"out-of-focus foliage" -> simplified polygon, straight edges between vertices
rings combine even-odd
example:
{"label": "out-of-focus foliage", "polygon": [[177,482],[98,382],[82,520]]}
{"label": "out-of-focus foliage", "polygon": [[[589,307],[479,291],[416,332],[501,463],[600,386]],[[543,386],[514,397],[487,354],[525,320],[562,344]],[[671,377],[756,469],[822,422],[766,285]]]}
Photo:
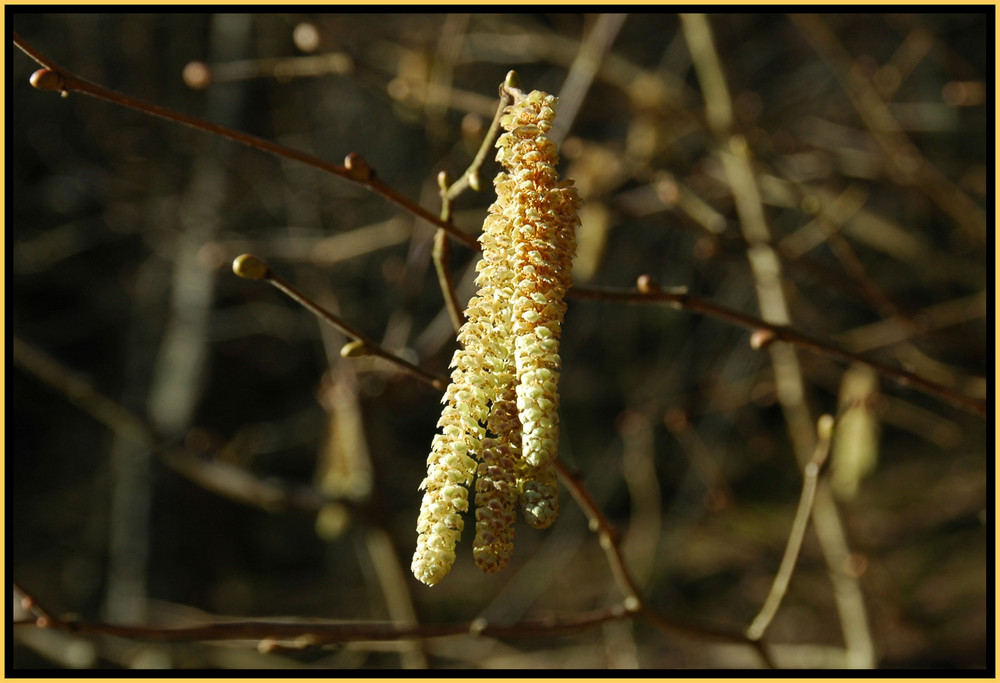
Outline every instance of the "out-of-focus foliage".
{"label": "out-of-focus foliage", "polygon": [[[88,379],[99,390],[152,422],[196,464],[234,466],[259,478],[312,487],[343,500],[317,512],[248,505],[198,485],[142,446],[116,437],[53,389],[9,365],[6,444],[7,548],[11,578],[54,612],[115,621],[186,624],[205,615],[399,619],[382,573],[408,567],[426,457],[439,413],[439,392],[369,361],[338,357],[343,339],[268,286],[234,277],[227,264],[246,250],[264,257],[289,280],[375,338],[437,372],[444,372],[455,344],[431,261],[433,230],[378,196],[308,168],[82,96],[61,99],[27,85],[35,64],[18,52],[11,56],[7,179],[8,317],[11,332]],[[811,41],[801,23],[781,14],[720,14],[709,18],[731,96],[736,131],[746,137],[796,329],[982,397],[994,350],[986,303],[993,235],[976,231],[990,197],[992,14],[838,14],[819,17],[850,60],[844,73]],[[356,151],[394,188],[437,212],[437,172],[463,173],[488,126],[505,73],[517,68],[523,85],[562,95],[599,19],[590,15],[158,15],[14,14],[13,28],[63,66],[87,80],[337,161]],[[666,307],[571,301],[563,333],[561,458],[579,472],[624,536],[625,556],[653,608],[677,616],[745,627],[761,608],[780,560],[802,485],[766,352],[751,349],[746,330]],[[757,301],[733,197],[704,121],[703,99],[679,19],[666,13],[627,17],[583,96],[562,146],[563,175],[575,178],[585,204],[576,272],[578,284],[631,287],[640,273],[756,316]],[[876,466],[839,505],[880,667],[984,667],[987,663],[988,453],[993,442],[985,420],[882,379]],[[582,514],[565,494],[563,517],[546,533],[519,525],[511,565],[493,577],[474,569],[469,523],[453,573],[431,590],[404,574],[420,623],[514,620],[600,608],[619,600],[607,563]],[[756,666],[752,650],[667,635],[626,621],[569,637],[501,642],[465,638],[427,642],[423,655],[432,667]],[[393,667],[421,661],[419,653],[367,647],[267,656],[237,648],[190,644],[151,646],[99,641],[78,660],[27,637],[13,649],[13,666]],[[826,565],[810,532],[784,604],[768,634],[782,661],[815,667],[843,638]],[[915,156],[941,175],[960,207],[892,171],[897,165],[843,85],[854,70],[871,84]],[[845,366],[801,350],[807,402],[815,414],[836,411]],[[475,235],[493,195],[488,181],[456,202],[456,224]],[[474,253],[455,244],[452,262],[463,298],[470,295]],[[215,79],[207,89],[188,88],[181,76],[192,61],[207,62]],[[301,65],[323,73],[290,76]]]}

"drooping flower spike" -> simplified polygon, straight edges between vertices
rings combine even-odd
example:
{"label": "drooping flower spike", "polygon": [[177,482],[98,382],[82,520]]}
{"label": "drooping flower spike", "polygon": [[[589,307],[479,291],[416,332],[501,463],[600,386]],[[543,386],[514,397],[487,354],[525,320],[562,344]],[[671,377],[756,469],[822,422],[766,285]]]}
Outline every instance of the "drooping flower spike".
{"label": "drooping flower spike", "polygon": [[514,87],[512,71],[504,87],[514,100],[502,114],[497,159],[506,169],[493,180],[498,198],[490,208],[481,235],[482,259],[477,265],[477,293],[470,302],[457,338],[461,346],[452,359],[452,381],[443,397],[444,407],[428,460],[428,474],[420,486],[425,491],[417,526],[418,540],[411,567],[415,577],[431,586],[450,571],[468,506],[468,487],[476,480],[476,535],[473,552],[477,566],[490,573],[501,569],[511,557],[517,500],[531,527],[547,528],[558,516],[557,487],[553,462],[558,450],[558,412],[559,342],[565,309],[564,296],[570,286],[579,200],[571,183],[560,183],[555,168],[558,161],[556,145],[546,137],[555,117],[556,98],[536,90],[526,95]]}

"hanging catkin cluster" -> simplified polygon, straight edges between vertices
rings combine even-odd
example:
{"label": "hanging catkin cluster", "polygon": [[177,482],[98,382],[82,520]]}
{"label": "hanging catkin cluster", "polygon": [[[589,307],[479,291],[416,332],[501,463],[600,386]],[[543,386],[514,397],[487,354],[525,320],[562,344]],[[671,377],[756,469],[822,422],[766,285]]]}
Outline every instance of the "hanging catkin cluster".
{"label": "hanging catkin cluster", "polygon": [[500,570],[511,557],[518,501],[527,522],[535,528],[547,528],[558,515],[555,463],[558,441],[559,338],[565,309],[564,295],[570,284],[579,198],[570,182],[560,183],[555,169],[558,159],[556,144],[546,137],[555,117],[556,97],[535,90],[526,95],[511,87],[509,77],[507,91],[515,100],[502,114],[497,159],[507,169],[494,179],[497,200],[490,208],[480,238],[483,259],[477,264],[477,291],[466,311],[466,322],[457,334],[460,345],[453,358],[451,380],[443,399],[444,406],[421,487],[425,491],[417,526],[418,538],[411,568],[418,580],[433,586],[447,574],[455,559],[455,547],[464,525],[461,513],[468,510],[468,489],[475,479],[476,534],[472,551],[477,565],[486,573]]}

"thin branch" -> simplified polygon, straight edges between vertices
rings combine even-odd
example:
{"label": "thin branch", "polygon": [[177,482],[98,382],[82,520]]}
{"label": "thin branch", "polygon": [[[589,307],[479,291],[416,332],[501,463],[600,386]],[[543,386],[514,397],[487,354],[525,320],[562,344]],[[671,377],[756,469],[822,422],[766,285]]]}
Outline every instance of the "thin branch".
{"label": "thin branch", "polygon": [[618,608],[624,613],[640,617],[661,631],[747,645],[757,651],[766,667],[775,668],[769,653],[762,643],[752,640],[742,633],[714,627],[677,621],[666,617],[651,608],[642,597],[626,565],[621,552],[619,534],[593,498],[583,481],[557,459],[554,463],[561,480],[588,518],[590,530],[597,534],[601,547],[604,551],[616,583],[625,598]]}
{"label": "thin branch", "polygon": [[[770,323],[784,327],[790,324],[791,318],[781,276],[780,262],[772,246],[772,235],[765,215],[748,143],[731,129],[734,118],[728,86],[717,52],[708,19],[704,14],[682,15],[682,26],[700,82],[705,85],[705,100],[711,126],[718,142],[718,150],[733,196],[741,230],[748,244],[747,252],[762,318]],[[831,497],[821,497],[814,502],[813,516],[817,537],[834,584],[833,594],[849,659],[856,664],[870,668],[874,660],[864,601],[855,577],[847,577],[852,585],[839,591],[837,574],[841,561],[849,552],[838,509]],[[806,387],[795,347],[766,332],[752,336],[755,348],[769,347],[774,371],[777,396],[783,412],[796,458],[801,468],[807,468],[817,440],[810,409],[805,399]]]}
{"label": "thin branch", "polygon": [[803,484],[800,500],[789,535],[785,552],[769,593],[762,608],[746,631],[747,637],[756,641],[760,640],[771,623],[779,608],[791,580],[812,511],[820,471],[829,453],[834,424],[834,419],[827,414],[819,418],[817,430],[818,439],[815,451],[803,470]]}
{"label": "thin branch", "polygon": [[628,15],[613,13],[603,13],[598,16],[593,26],[581,43],[580,48],[568,70],[566,78],[558,93],[560,102],[560,116],[556,121],[549,137],[558,144],[562,142],[571,128],[582,104],[606,56],[619,33]]}
{"label": "thin branch", "polygon": [[[256,640],[269,647],[276,639],[289,640],[301,647],[341,642],[372,640],[390,641],[470,634],[501,638],[518,638],[557,635],[579,631],[610,621],[639,616],[661,630],[750,645],[757,649],[766,665],[773,665],[762,644],[751,642],[742,634],[711,627],[676,622],[654,612],[641,599],[620,552],[617,533],[582,482],[557,461],[557,467],[564,482],[591,520],[591,527],[598,535],[618,583],[626,597],[623,603],[604,609],[563,618],[545,618],[504,626],[491,625],[481,619],[466,623],[438,625],[396,625],[367,622],[259,621],[214,623],[185,628],[163,628],[115,625],[61,620],[44,611],[22,590],[21,602],[31,608],[32,618],[16,622],[15,626],[31,625],[83,634],[105,634],[140,640],[178,641],[193,640]],[[177,472],[208,489],[234,499],[270,510],[292,508],[315,512],[325,501],[320,493],[308,487],[289,487],[270,480],[262,481],[235,467],[190,456],[179,448],[162,453],[164,462]],[[17,363],[69,397],[86,411],[116,432],[122,431],[153,443],[155,438],[154,430],[143,420],[96,390],[84,380],[15,337],[14,358]]]}
{"label": "thin branch", "polygon": [[988,229],[986,212],[955,183],[926,159],[900,126],[876,87],[861,69],[854,68],[854,58],[837,36],[819,16],[808,14],[790,14],[789,18],[803,34],[821,59],[833,73],[875,141],[881,147],[891,172],[891,179],[900,184],[913,186],[925,194],[946,213],[979,244],[986,245]]}
{"label": "thin branch", "polygon": [[191,641],[258,641],[258,647],[265,651],[279,645],[279,641],[290,642],[299,649],[342,643],[364,641],[392,641],[474,635],[503,639],[520,639],[576,633],[606,622],[628,618],[629,614],[618,606],[560,618],[540,618],[509,625],[492,625],[481,619],[448,624],[401,625],[382,622],[357,622],[290,619],[215,621],[198,625],[177,627],[163,626],[132,626],[58,618],[38,608],[35,601],[24,594],[21,602],[30,601],[36,617],[14,623],[20,627],[30,626],[66,631],[82,635],[108,635],[136,640],[170,642]]}
{"label": "thin branch", "polygon": [[263,280],[274,286],[315,315],[354,341],[344,346],[340,353],[345,357],[375,356],[388,361],[429,384],[436,389],[443,390],[446,380],[431,373],[403,358],[385,349],[364,333],[324,308],[279,275],[263,260],[251,254],[244,254],[234,259],[233,270],[238,276],[255,280]]}
{"label": "thin branch", "polygon": [[226,498],[269,511],[294,509],[313,513],[329,500],[313,487],[282,482],[274,478],[262,479],[243,469],[219,459],[205,459],[180,448],[165,447],[155,429],[150,423],[99,391],[87,380],[27,342],[15,336],[13,340],[13,361],[26,372],[50,386],[118,436],[147,444],[169,468],[198,485]]}
{"label": "thin branch", "polygon": [[904,386],[911,387],[980,416],[986,417],[987,406],[985,401],[961,394],[950,388],[923,378],[913,373],[899,369],[845,350],[833,344],[811,336],[784,325],[773,324],[756,317],[734,310],[688,293],[686,288],[662,289],[648,276],[644,275],[639,278],[638,289],[619,289],[574,287],[566,295],[575,299],[635,303],[667,303],[678,309],[704,315],[757,332],[762,331],[767,334],[758,337],[765,344],[775,340],[780,340],[846,363],[861,363]]}
{"label": "thin branch", "polygon": [[[452,202],[468,187],[478,191],[480,187],[479,171],[493,146],[493,142],[498,133],[503,112],[512,101],[512,95],[506,86],[508,82],[516,82],[516,73],[511,70],[499,91],[499,103],[490,126],[473,160],[458,180],[450,184],[447,173],[443,171],[437,176],[442,201],[441,220],[450,223],[451,219]],[[449,264],[450,249],[444,232],[440,228],[436,234],[432,255],[440,286],[454,330],[458,332],[465,320],[462,308],[458,302],[453,279]]]}
{"label": "thin branch", "polygon": [[152,443],[154,439],[152,430],[148,423],[107,396],[99,392],[84,378],[66,368],[60,363],[21,338],[14,336],[12,340],[13,361],[16,365],[56,390],[69,400],[119,436],[134,440],[140,443]]}
{"label": "thin branch", "polygon": [[415,216],[446,231],[451,237],[474,249],[480,248],[476,239],[434,215],[380,180],[372,169],[356,155],[352,155],[344,167],[268,140],[237,131],[208,121],[140,100],[85,80],[64,69],[14,33],[12,42],[22,51],[45,68],[34,73],[31,78],[32,86],[42,90],[58,91],[65,96],[71,92],[80,93],[213,134],[256,150],[305,164],[368,188]]}
{"label": "thin branch", "polygon": [[493,147],[493,143],[500,128],[502,114],[512,100],[511,90],[507,87],[508,83],[516,84],[517,80],[516,72],[510,71],[507,76],[504,83],[499,89],[500,101],[490,126],[477,153],[469,166],[459,179],[442,191],[442,220],[450,220],[450,203],[469,187],[476,191],[480,189],[479,171]]}
{"label": "thin branch", "polygon": [[631,611],[638,611],[643,603],[640,594],[626,566],[619,547],[619,536],[617,531],[597,504],[582,481],[561,462],[557,459],[555,465],[561,480],[588,518],[590,529],[598,535],[599,542],[606,555],[615,580],[624,596],[624,606]]}
{"label": "thin branch", "polygon": [[450,257],[450,244],[444,231],[439,229],[435,234],[432,252],[432,258],[447,311],[453,327],[456,333],[460,330],[465,321],[464,312],[459,304],[452,273],[449,265]]}

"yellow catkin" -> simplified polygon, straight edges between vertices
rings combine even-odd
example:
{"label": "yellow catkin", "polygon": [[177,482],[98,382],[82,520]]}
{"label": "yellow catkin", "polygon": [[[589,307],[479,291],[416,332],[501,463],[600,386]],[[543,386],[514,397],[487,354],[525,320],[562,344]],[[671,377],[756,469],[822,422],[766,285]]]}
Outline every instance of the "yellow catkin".
{"label": "yellow catkin", "polygon": [[518,492],[516,477],[517,464],[520,460],[520,428],[514,399],[513,382],[511,381],[505,394],[493,404],[489,418],[488,431],[498,436],[484,439],[483,458],[479,466],[476,484],[476,534],[473,546],[473,555],[477,566],[486,573],[496,572],[505,566],[512,554]]}
{"label": "yellow catkin", "polygon": [[534,90],[509,108],[500,123],[507,132],[500,136],[498,158],[508,170],[513,243],[514,296],[512,304],[512,331],[514,338],[514,353],[518,383],[516,397],[522,431],[522,456],[531,467],[542,468],[556,457],[558,445],[558,383],[560,369],[559,342],[565,309],[564,296],[571,284],[572,260],[575,248],[578,196],[571,183],[560,183],[555,169],[558,159],[556,144],[546,137],[555,117],[556,97]]}
{"label": "yellow catkin", "polygon": [[460,514],[468,509],[468,486],[472,484],[484,446],[485,429],[492,400],[498,395],[500,379],[510,363],[508,346],[510,311],[509,283],[512,279],[509,266],[510,224],[503,216],[502,206],[494,205],[490,210],[480,237],[483,257],[477,265],[479,290],[470,302],[465,314],[466,320],[458,334],[459,348],[453,356],[451,381],[442,400],[445,404],[438,425],[443,431],[434,437],[427,463],[428,473],[420,487],[425,490],[417,525],[418,539],[410,569],[417,578],[428,585],[435,585],[450,571],[455,559],[455,546],[465,525]]}
{"label": "yellow catkin", "polygon": [[532,467],[522,460],[516,474],[516,479],[523,515],[529,525],[537,529],[545,529],[552,525],[559,515],[557,474],[553,461],[539,468]]}
{"label": "yellow catkin", "polygon": [[453,355],[451,381],[442,400],[445,404],[427,462],[428,472],[420,487],[425,491],[417,524],[418,540],[411,567],[416,578],[429,585],[437,584],[452,568],[468,502],[468,489],[476,475],[476,536],[473,553],[477,566],[488,573],[501,569],[511,556],[518,497],[530,524],[541,529],[552,523],[558,513],[554,466],[558,440],[558,412],[559,341],[565,306],[563,296],[570,285],[578,199],[570,183],[558,183],[556,145],[545,136],[555,116],[555,97],[536,91],[526,95],[512,91],[516,101],[504,111],[497,158],[507,170],[494,180],[498,200],[491,206],[480,239],[483,255],[477,266],[477,295],[471,300],[458,339],[461,348]]}

